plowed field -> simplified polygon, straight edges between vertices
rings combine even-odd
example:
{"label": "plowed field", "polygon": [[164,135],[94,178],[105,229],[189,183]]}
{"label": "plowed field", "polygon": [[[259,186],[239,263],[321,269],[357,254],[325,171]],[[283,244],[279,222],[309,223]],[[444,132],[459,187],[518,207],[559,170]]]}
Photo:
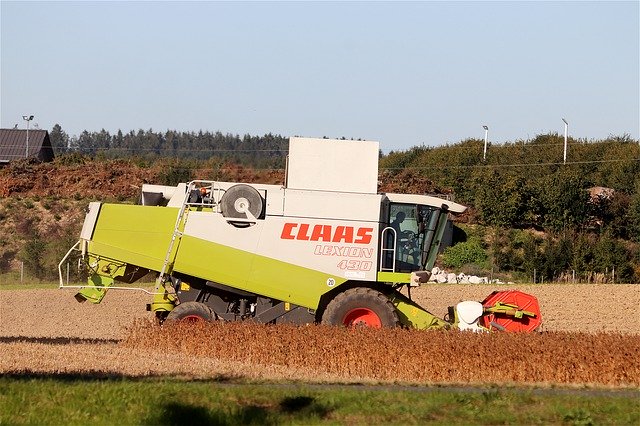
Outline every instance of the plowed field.
{"label": "plowed field", "polygon": [[[536,295],[540,302],[545,324],[544,332],[526,335],[392,330],[350,330],[317,326],[300,327],[241,324],[213,324],[191,329],[156,328],[148,324],[151,315],[143,310],[150,297],[142,293],[112,291],[100,305],[78,304],[73,298],[73,291],[53,290],[0,290],[0,372],[81,373],[115,376],[167,375],[192,377],[345,382],[511,384],[545,385],[556,384],[640,387],[640,321],[637,314],[640,303],[640,285],[539,285],[534,286],[510,286]],[[462,300],[481,300],[495,288],[490,286],[435,285],[413,290],[413,298],[439,316],[445,315],[446,307]]]}

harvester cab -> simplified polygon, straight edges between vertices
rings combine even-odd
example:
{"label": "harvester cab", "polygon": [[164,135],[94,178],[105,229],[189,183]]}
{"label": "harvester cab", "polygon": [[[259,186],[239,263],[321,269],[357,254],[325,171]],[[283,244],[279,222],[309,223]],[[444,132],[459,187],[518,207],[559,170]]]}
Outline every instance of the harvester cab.
{"label": "harvester cab", "polygon": [[[291,138],[285,186],[197,180],[172,186],[143,185],[140,205],[91,203],[78,242],[60,263],[60,286],[78,288],[77,300],[99,303],[109,289],[135,289],[149,293],[154,297],[148,307],[159,320],[250,320],[266,323],[313,323],[373,326],[404,326],[422,329],[455,328],[530,331],[540,324],[540,313],[534,296],[497,292],[472,309],[468,303],[452,310],[447,320],[440,319],[412,301],[409,287],[426,283],[441,247],[450,215],[464,212],[466,207],[448,200],[425,195],[377,193],[379,147],[377,142]],[[73,251],[78,251],[89,274],[87,285],[72,286],[62,280],[62,266]],[[155,288],[151,290],[131,284],[151,272],[157,275]]]}

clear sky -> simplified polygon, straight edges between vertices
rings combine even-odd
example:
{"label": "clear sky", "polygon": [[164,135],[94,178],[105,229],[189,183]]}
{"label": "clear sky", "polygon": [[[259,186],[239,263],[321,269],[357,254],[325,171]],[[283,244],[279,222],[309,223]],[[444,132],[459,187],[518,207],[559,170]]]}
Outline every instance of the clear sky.
{"label": "clear sky", "polygon": [[90,2],[1,2],[1,111],[1,127],[26,127],[21,115],[34,114],[33,124],[48,130],[57,122],[72,136],[86,130],[126,131],[141,129],[191,131],[205,130],[258,135],[270,132],[287,136],[366,138],[380,141],[384,151],[422,145],[432,146],[485,136],[481,125],[489,125],[489,140],[498,143],[531,138],[538,134],[564,131],[563,117],[568,120],[571,137],[594,139],[627,133],[637,140],[640,136],[640,2]]}

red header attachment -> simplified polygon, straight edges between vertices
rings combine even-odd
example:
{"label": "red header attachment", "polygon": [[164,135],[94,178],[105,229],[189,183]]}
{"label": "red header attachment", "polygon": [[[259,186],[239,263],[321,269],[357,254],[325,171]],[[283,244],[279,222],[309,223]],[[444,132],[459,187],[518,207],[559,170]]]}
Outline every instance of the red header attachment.
{"label": "red header attachment", "polygon": [[509,290],[505,291],[495,291],[482,302],[484,309],[484,314],[480,320],[481,325],[491,330],[496,330],[512,332],[530,332],[535,330],[541,325],[542,321],[539,305],[536,297],[532,295],[515,290]]}

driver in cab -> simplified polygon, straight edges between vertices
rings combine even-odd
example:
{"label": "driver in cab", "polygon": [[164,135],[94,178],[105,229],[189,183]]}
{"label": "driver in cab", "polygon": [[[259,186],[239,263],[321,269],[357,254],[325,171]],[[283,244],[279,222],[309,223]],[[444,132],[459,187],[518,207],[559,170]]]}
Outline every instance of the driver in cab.
{"label": "driver in cab", "polygon": [[416,263],[415,252],[416,237],[415,233],[410,230],[402,230],[401,225],[406,220],[406,213],[400,210],[396,215],[394,220],[388,225],[395,230],[396,238],[396,247],[398,248],[397,259],[414,264]]}
{"label": "driver in cab", "polygon": [[390,225],[395,231],[396,235],[396,239],[399,243],[403,230],[402,232],[400,225],[405,220],[406,216],[405,212],[399,211],[396,215],[395,219],[390,223]]}

